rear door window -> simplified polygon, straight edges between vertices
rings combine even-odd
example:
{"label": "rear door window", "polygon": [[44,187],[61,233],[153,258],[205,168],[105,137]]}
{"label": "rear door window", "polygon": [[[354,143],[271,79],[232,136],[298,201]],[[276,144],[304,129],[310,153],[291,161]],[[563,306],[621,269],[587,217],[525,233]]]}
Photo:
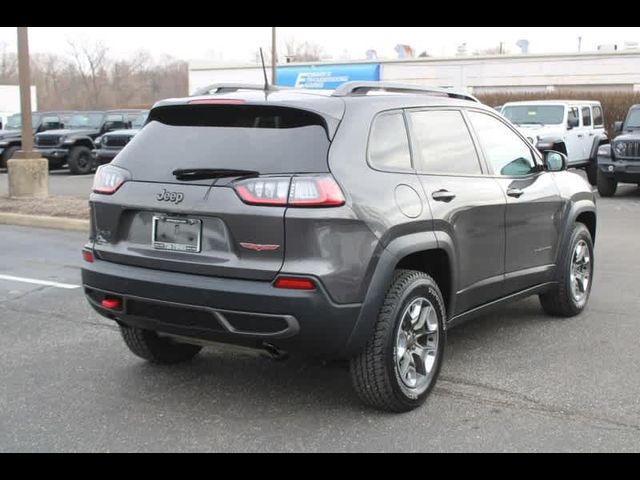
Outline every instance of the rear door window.
{"label": "rear door window", "polygon": [[582,110],[583,126],[586,127],[591,127],[592,125],[592,117],[591,108],[589,107],[583,107]]}
{"label": "rear door window", "polygon": [[415,140],[416,148],[416,168],[420,174],[478,175],[482,173],[477,152],[465,121],[460,111],[425,111],[411,113],[412,135]]}
{"label": "rear door window", "polygon": [[373,168],[383,171],[410,171],[412,167],[410,146],[403,112],[391,112],[380,115],[376,118],[373,125],[369,145],[369,162]]}

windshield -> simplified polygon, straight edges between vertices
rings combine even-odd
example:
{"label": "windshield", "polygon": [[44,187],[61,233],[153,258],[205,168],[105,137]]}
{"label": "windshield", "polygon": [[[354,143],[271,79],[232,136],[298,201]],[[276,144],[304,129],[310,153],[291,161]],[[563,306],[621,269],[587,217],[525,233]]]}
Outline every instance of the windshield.
{"label": "windshield", "polygon": [[[20,130],[22,127],[22,118],[20,114],[16,114],[9,117],[6,125],[5,130]],[[40,123],[41,119],[41,115],[32,115],[32,127],[33,129],[37,128]]]}
{"label": "windshield", "polygon": [[563,106],[551,106],[529,105],[520,105],[518,106],[508,106],[504,108],[503,115],[513,123],[517,125],[560,125],[564,123],[564,114],[565,110]]}
{"label": "windshield", "polygon": [[105,115],[98,113],[96,114],[77,114],[72,117],[69,121],[67,125],[67,129],[99,129],[102,125],[103,119]]}
{"label": "windshield", "polygon": [[630,112],[626,122],[625,124],[625,128],[630,129],[640,129],[640,109],[635,109]]}
{"label": "windshield", "polygon": [[142,129],[145,124],[149,114],[149,112],[143,112],[133,121],[132,126],[133,129]]}

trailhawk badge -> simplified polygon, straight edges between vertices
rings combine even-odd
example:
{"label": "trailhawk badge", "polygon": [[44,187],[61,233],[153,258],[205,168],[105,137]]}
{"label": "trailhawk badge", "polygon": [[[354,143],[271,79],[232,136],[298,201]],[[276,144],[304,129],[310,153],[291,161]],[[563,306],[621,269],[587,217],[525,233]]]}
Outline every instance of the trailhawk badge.
{"label": "trailhawk badge", "polygon": [[177,205],[183,202],[184,198],[184,194],[177,192],[170,192],[165,189],[156,197],[158,201],[163,202],[173,203]]}

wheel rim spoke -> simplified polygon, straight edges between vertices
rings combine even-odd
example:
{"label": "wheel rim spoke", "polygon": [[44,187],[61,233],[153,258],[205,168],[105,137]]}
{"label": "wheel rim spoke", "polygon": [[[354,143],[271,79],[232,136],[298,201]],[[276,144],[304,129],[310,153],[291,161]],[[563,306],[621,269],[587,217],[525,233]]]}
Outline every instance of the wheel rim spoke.
{"label": "wheel rim spoke", "polygon": [[578,302],[583,302],[586,298],[588,294],[591,280],[591,271],[592,267],[591,254],[590,250],[586,242],[582,240],[576,246],[573,255],[570,276],[571,288],[574,299]]}
{"label": "wheel rim spoke", "polygon": [[428,389],[437,359],[439,336],[439,319],[437,311],[429,300],[422,298],[413,301],[407,308],[402,318],[402,322],[399,329],[396,342],[396,360],[398,375],[405,387],[420,394]]}

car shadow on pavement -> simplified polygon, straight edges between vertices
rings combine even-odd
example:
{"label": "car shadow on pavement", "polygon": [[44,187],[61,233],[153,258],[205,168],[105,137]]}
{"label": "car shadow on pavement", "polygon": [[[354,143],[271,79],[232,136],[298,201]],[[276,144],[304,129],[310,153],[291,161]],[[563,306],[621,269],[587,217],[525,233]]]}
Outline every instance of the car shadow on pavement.
{"label": "car shadow on pavement", "polygon": [[[276,361],[261,353],[238,351],[230,347],[210,347],[189,364],[169,367],[154,366],[128,356],[124,375],[117,375],[122,381],[120,387],[130,396],[154,399],[161,398],[168,404],[179,406],[185,411],[200,411],[203,416],[214,411],[247,419],[289,415],[296,412],[316,413],[330,411],[375,413],[362,405],[353,390],[347,362],[324,362],[293,357],[285,361]],[[505,329],[518,331],[528,324],[542,328],[544,315],[536,299],[515,304],[492,315],[478,318],[450,332],[448,357],[453,360],[473,343],[483,346],[488,354],[501,346],[496,334],[499,330],[503,338]]]}

